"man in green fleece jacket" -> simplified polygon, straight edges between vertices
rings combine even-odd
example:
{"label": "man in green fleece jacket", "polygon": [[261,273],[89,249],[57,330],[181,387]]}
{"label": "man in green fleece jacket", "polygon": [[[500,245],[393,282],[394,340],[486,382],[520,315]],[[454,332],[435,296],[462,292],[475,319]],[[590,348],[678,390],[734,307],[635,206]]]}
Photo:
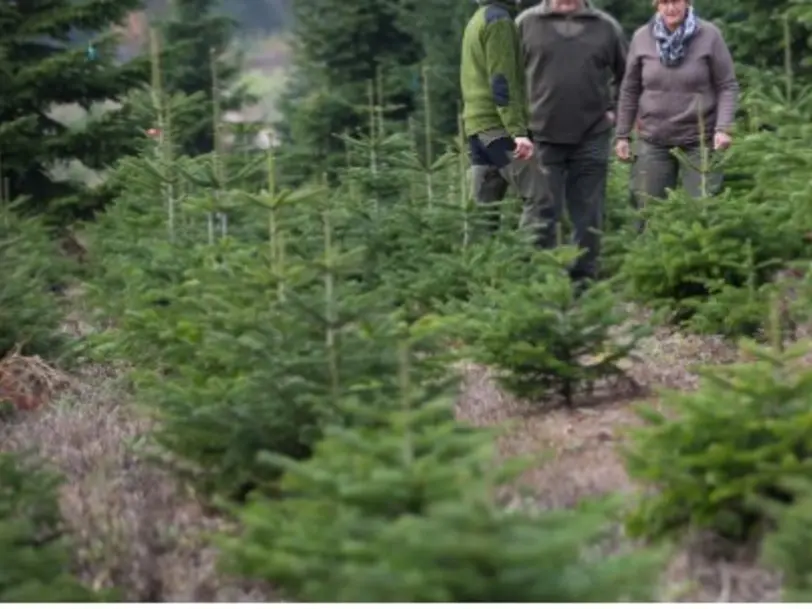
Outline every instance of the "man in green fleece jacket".
{"label": "man in green fleece jacket", "polygon": [[508,186],[512,185],[524,202],[525,210],[533,209],[542,204],[539,169],[533,158],[534,146],[529,136],[527,120],[527,100],[517,27],[514,21],[515,9],[515,0],[478,0],[479,7],[468,23],[463,36],[461,59],[461,81],[464,129],[469,143],[472,167],[473,197],[480,205],[491,206],[489,213],[490,229],[497,229],[501,215],[497,206],[505,197]]}
{"label": "man in green fleece jacket", "polygon": [[566,208],[574,230],[574,241],[584,252],[570,271],[572,278],[582,284],[596,277],[604,210],[604,205],[617,95],[625,72],[627,44],[619,24],[607,14],[592,7],[588,0],[543,0],[540,4],[522,12],[516,20],[520,35],[529,99],[529,123],[541,168],[545,200],[525,217],[525,222],[538,226],[539,244],[543,247],[554,247],[558,240],[558,225]]}

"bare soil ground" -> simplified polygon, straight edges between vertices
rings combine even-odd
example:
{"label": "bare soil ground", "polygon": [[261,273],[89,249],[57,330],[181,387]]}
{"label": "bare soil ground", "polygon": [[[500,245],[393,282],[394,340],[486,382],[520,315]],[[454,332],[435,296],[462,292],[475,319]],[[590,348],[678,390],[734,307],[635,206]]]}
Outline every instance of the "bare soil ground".
{"label": "bare soil ground", "polygon": [[[257,584],[226,579],[216,569],[217,554],[206,536],[228,525],[206,513],[199,502],[139,451],[139,439],[149,432],[149,421],[134,407],[118,375],[108,368],[88,368],[50,407],[21,414],[14,423],[0,427],[0,450],[29,450],[41,455],[66,477],[61,496],[63,512],[76,536],[77,569],[86,582],[97,587],[117,586],[129,601],[250,602],[275,600],[272,591]],[[642,399],[655,400],[656,396],[625,395],[609,392],[584,400],[571,409],[519,402],[498,389],[486,370],[471,365],[464,371],[464,387],[458,406],[458,417],[481,426],[507,426],[499,446],[504,455],[545,454],[538,467],[528,472],[523,481],[537,491],[545,508],[571,507],[584,498],[633,489],[617,451],[624,429],[637,423],[632,404]],[[710,554],[700,539],[677,553],[664,577],[663,600],[753,602],[779,600],[779,578],[755,565],[752,559],[723,560]],[[717,339],[692,337],[662,331],[643,344],[640,361],[630,364],[630,374],[645,390],[666,387],[691,391],[697,380],[689,368],[695,363],[731,361],[737,356],[734,348]]]}
{"label": "bare soil ground", "polygon": [[[575,404],[574,408],[522,403],[499,390],[485,369],[471,365],[465,373],[463,396],[458,405],[458,416],[478,426],[506,425],[507,430],[501,441],[501,452],[506,456],[545,454],[538,466],[527,473],[523,481],[537,492],[543,505],[551,509],[572,507],[584,499],[616,492],[631,492],[633,488],[617,450],[625,429],[639,423],[634,411],[634,404],[643,401],[656,404],[656,392],[646,396],[597,395]],[[713,540],[695,539],[676,554],[664,575],[662,600],[689,602],[777,602],[780,598],[780,578],[755,564],[752,553],[743,552],[734,560],[722,558],[715,552]],[[639,352],[640,360],[631,364],[628,374],[645,389],[654,392],[660,387],[689,391],[696,388],[697,378],[691,369],[695,364],[728,362],[736,359],[736,349],[718,338],[689,336],[662,330],[646,341]]]}

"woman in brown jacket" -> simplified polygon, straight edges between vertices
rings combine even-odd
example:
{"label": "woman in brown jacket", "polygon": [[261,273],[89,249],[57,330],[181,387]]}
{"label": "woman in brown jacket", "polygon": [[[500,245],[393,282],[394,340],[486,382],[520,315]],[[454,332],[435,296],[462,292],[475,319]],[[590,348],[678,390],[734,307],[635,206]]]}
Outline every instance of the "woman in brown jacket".
{"label": "woman in brown jacket", "polygon": [[682,167],[670,149],[677,148],[683,151],[695,167],[705,167],[710,156],[703,159],[702,151],[725,150],[731,145],[730,130],[733,126],[739,88],[735,74],[733,59],[720,30],[713,24],[697,17],[690,0],[654,0],[656,15],[651,21],[636,31],[629,46],[625,76],[621,86],[618,108],[615,152],[621,160],[631,160],[630,135],[636,121],[638,130],[637,157],[633,173],[634,189],[639,195],[661,198],[677,186],[678,178],[689,195],[695,197],[716,194],[721,188],[722,176],[715,172],[705,173],[693,167]]}

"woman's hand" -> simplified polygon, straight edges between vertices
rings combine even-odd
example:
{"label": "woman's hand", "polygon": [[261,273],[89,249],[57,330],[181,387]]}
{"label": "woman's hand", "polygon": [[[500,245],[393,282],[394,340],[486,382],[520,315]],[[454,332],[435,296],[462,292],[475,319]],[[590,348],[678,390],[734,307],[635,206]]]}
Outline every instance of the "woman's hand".
{"label": "woman's hand", "polygon": [[731,146],[732,142],[732,138],[726,133],[721,131],[717,131],[714,136],[713,147],[714,145],[714,150],[726,150]]}

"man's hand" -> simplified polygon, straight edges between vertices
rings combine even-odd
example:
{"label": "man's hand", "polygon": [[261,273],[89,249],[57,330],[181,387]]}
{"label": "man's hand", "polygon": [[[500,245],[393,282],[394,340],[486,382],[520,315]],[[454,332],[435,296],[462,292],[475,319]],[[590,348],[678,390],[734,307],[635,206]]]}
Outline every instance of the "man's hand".
{"label": "man's hand", "polygon": [[714,150],[726,150],[731,146],[732,142],[732,138],[726,133],[719,131],[717,131],[714,136],[714,143],[713,141]]}
{"label": "man's hand", "polygon": [[615,148],[615,152],[618,158],[622,161],[627,162],[631,160],[631,154],[630,143],[628,139],[624,138],[621,138],[616,141]]}
{"label": "man's hand", "polygon": [[610,110],[606,112],[606,117],[609,122],[613,125],[615,124],[616,120],[616,113]]}
{"label": "man's hand", "polygon": [[514,153],[514,157],[519,160],[527,160],[533,156],[534,148],[533,142],[528,137],[518,137],[514,139],[515,146]]}

